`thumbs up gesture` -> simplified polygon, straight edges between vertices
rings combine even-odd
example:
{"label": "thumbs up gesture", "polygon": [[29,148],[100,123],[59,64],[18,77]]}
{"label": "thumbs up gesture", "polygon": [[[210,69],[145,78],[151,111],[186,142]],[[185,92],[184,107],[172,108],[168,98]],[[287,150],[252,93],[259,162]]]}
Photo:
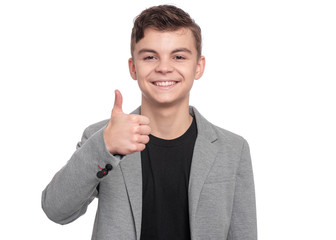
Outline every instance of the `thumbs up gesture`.
{"label": "thumbs up gesture", "polygon": [[122,96],[119,90],[115,90],[115,99],[114,106],[112,110],[110,121],[104,131],[104,138],[106,147],[108,151],[112,154],[116,154],[125,155],[141,151],[145,149],[145,144],[148,143],[151,130],[149,126],[149,119],[145,116],[133,114],[125,114],[122,109]]}

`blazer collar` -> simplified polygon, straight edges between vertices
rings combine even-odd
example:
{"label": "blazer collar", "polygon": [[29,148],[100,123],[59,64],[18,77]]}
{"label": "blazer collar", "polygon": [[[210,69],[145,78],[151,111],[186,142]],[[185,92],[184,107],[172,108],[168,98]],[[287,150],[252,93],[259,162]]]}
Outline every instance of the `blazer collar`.
{"label": "blazer collar", "polygon": [[[197,110],[194,106],[190,106],[189,109],[190,114],[196,118],[196,121],[198,133],[195,145],[191,167],[188,192],[189,200],[189,207],[190,223],[191,235],[193,232],[197,207],[201,191],[207,176],[216,157],[218,150],[214,143],[217,139],[217,135],[213,128],[211,123],[206,120]],[[132,154],[125,156],[120,163],[121,170],[123,175],[134,219],[137,237],[137,239],[140,239],[142,212],[142,180],[141,157],[141,153],[137,152]],[[139,107],[131,114],[140,114],[141,108]]]}
{"label": "blazer collar", "polygon": [[[189,112],[192,116],[196,117],[197,128],[198,130],[198,134],[202,136],[210,142],[213,142],[217,140],[217,135],[213,129],[212,126],[212,124],[201,115],[195,107],[191,106],[189,106]],[[131,114],[140,114],[141,112],[141,107],[136,108]]]}

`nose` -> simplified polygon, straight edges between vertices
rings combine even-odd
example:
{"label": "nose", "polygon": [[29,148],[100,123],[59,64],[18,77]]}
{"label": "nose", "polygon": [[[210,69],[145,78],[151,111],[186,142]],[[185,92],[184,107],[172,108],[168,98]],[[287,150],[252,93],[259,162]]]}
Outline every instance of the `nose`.
{"label": "nose", "polygon": [[155,71],[160,73],[165,74],[173,71],[173,68],[170,61],[168,60],[170,59],[160,59],[160,62],[159,60],[155,69]]}

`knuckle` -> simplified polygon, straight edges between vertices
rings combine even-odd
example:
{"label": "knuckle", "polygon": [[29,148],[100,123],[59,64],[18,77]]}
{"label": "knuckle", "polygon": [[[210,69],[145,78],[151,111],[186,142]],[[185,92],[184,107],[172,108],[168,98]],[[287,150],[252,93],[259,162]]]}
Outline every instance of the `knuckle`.
{"label": "knuckle", "polygon": [[139,136],[138,135],[134,135],[132,139],[134,143],[135,142],[138,142],[139,140]]}
{"label": "knuckle", "polygon": [[133,126],[132,131],[134,133],[138,133],[139,131],[139,126]]}
{"label": "knuckle", "polygon": [[141,125],[140,132],[138,133],[142,134],[146,134],[147,130],[147,127],[143,125]]}
{"label": "knuckle", "polygon": [[144,124],[149,124],[150,122],[149,118],[145,116],[143,116],[143,120]]}
{"label": "knuckle", "polygon": [[138,116],[134,115],[130,115],[130,120],[135,123],[139,122],[138,121]]}

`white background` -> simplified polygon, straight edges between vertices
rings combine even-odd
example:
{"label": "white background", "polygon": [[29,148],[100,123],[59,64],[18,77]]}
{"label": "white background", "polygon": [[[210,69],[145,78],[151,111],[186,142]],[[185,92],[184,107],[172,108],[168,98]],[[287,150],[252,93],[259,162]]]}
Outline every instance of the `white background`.
{"label": "white background", "polygon": [[[213,123],[247,138],[250,145],[255,177],[258,218],[259,240],[336,239],[335,224],[336,206],[336,146],[335,86],[336,76],[336,10],[334,1],[320,0],[242,1],[197,1],[193,0],[175,4],[188,12],[202,28],[204,44],[203,52],[207,61],[205,75],[195,83],[191,95],[191,103]],[[140,92],[136,82],[129,77],[128,66],[130,33],[134,17],[147,7],[168,2],[160,1],[63,1],[25,1],[5,0],[0,2],[0,93],[1,115],[0,121],[1,171],[1,239],[90,239],[97,203],[96,199],[90,206],[86,214],[69,225],[61,226],[50,221],[42,211],[40,200],[42,191],[54,175],[72,155],[85,127],[92,123],[108,118],[114,101],[114,89],[119,89],[124,95],[124,112],[130,112],[140,104]]]}

